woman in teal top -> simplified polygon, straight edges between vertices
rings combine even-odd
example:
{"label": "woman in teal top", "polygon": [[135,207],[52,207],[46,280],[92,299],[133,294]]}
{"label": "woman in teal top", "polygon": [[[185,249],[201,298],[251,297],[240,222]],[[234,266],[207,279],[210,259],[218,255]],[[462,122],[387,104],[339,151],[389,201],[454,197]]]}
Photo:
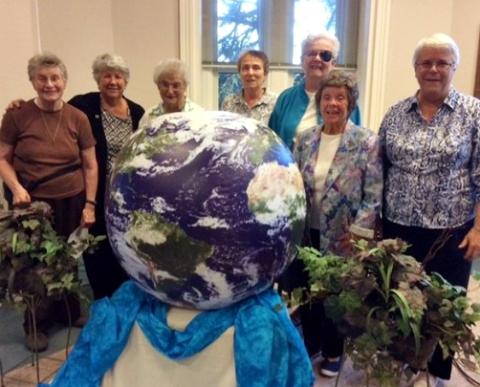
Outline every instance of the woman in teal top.
{"label": "woman in teal top", "polygon": [[[338,39],[333,35],[326,33],[308,36],[302,43],[302,68],[304,72],[304,79],[296,85],[282,92],[277,101],[269,121],[269,127],[273,129],[282,139],[286,143],[288,147],[292,149],[295,141],[295,137],[301,132],[313,126],[322,124],[322,117],[316,112],[314,97],[316,92],[319,88],[322,81],[330,71],[334,68],[340,47]],[[349,119],[356,124],[360,124],[360,113],[357,105]]]}

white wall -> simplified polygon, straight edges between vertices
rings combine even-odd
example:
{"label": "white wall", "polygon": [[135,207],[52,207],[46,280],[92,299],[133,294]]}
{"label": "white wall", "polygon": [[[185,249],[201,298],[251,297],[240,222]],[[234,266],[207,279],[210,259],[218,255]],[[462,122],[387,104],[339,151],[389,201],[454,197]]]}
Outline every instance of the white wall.
{"label": "white wall", "polygon": [[98,89],[91,75],[91,63],[98,54],[114,50],[114,41],[112,23],[112,0],[92,0],[72,1],[50,0],[38,0],[41,50],[53,52],[63,60],[69,73],[69,79],[65,93],[65,99],[68,99],[74,95]]}
{"label": "white wall", "polygon": [[0,0],[0,46],[3,52],[0,64],[0,111],[2,113],[8,101],[17,96],[25,96],[32,95],[33,89],[28,81],[27,70],[27,61],[38,48],[37,27],[34,21],[36,17],[35,12],[34,1],[24,0],[20,1],[16,0]]}
{"label": "white wall", "polygon": [[461,52],[461,62],[455,78],[455,85],[461,90],[469,94],[473,94],[474,88],[478,50],[480,31],[480,1],[476,0],[454,0],[453,5],[451,33],[453,37],[459,44]]}
{"label": "white wall", "polygon": [[153,67],[162,59],[179,56],[179,21],[178,0],[113,0],[113,23],[114,45],[115,51],[126,59],[131,67],[131,79],[126,96],[140,103],[146,108],[157,103],[160,99],[157,87],[153,81]]}
{"label": "white wall", "polygon": [[391,14],[390,19],[387,76],[384,101],[377,101],[383,104],[386,109],[396,102],[413,94],[418,86],[415,78],[412,63],[412,55],[417,42],[422,38],[437,32],[443,32],[452,36],[460,47],[461,57],[461,62],[454,79],[454,85],[461,91],[469,94],[473,94],[480,25],[480,1],[476,0],[391,0]]}

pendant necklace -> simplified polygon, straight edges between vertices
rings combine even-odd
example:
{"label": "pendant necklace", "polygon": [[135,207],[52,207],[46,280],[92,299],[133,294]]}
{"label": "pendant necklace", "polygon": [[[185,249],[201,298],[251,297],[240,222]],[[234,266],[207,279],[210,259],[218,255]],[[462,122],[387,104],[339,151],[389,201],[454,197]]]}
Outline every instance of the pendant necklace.
{"label": "pendant necklace", "polygon": [[60,127],[62,119],[63,113],[63,104],[62,107],[60,111],[59,119],[58,120],[55,128],[52,135],[50,128],[47,123],[44,113],[42,110],[40,110],[42,121],[45,128],[52,143],[53,144],[54,144]]}

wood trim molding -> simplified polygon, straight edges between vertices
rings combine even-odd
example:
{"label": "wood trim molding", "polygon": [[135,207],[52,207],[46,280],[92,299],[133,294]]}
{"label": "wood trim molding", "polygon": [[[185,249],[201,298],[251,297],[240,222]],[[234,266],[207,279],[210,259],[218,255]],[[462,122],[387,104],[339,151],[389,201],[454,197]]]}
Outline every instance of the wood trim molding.
{"label": "wood trim molding", "polygon": [[474,92],[474,96],[478,98],[480,98],[480,33],[479,35],[479,42],[477,54],[476,74],[475,81]]}
{"label": "wood trim molding", "polygon": [[202,47],[201,36],[201,0],[179,0],[179,18],[180,54],[180,58],[185,64],[189,73],[190,84],[188,93],[190,98],[197,103],[202,103],[202,93],[201,86],[202,82],[201,63],[201,51]]}
{"label": "wood trim molding", "polygon": [[390,22],[391,4],[391,0],[368,0],[363,3],[365,7],[363,14],[361,25],[358,55],[359,75],[360,85],[363,89],[362,121],[362,125],[372,129],[373,131],[377,132],[387,107],[385,106],[386,74],[388,62],[388,49]]}

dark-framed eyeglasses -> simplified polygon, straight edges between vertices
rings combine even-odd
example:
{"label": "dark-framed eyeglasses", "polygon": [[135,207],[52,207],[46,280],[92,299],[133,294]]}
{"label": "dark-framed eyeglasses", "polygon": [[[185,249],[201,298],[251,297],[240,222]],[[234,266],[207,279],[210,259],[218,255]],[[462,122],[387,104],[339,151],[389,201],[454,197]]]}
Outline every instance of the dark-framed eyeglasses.
{"label": "dark-framed eyeglasses", "polygon": [[429,70],[433,68],[435,66],[437,70],[442,71],[446,71],[448,70],[456,64],[454,63],[450,63],[446,61],[442,60],[436,61],[427,60],[420,62],[416,62],[415,65],[423,70]]}
{"label": "dark-framed eyeglasses", "polygon": [[311,59],[315,59],[318,55],[319,56],[321,60],[328,63],[329,62],[333,59],[333,53],[330,51],[326,50],[316,51],[313,50],[311,51],[306,52],[305,56],[306,56]]}

